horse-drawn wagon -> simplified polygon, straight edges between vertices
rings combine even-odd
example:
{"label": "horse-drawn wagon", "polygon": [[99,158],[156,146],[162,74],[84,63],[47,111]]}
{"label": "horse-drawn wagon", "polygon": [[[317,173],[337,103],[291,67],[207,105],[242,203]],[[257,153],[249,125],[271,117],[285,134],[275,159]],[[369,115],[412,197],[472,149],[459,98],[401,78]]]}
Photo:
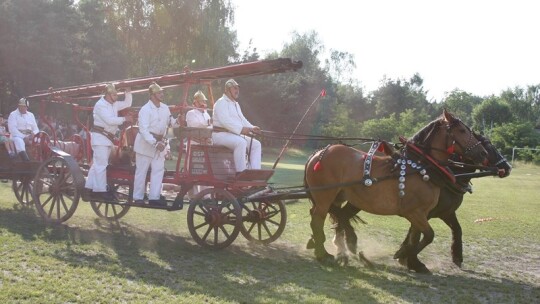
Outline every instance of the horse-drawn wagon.
{"label": "horse-drawn wagon", "polygon": [[[174,211],[183,209],[184,205],[189,205],[187,213],[189,231],[199,245],[212,248],[223,248],[231,244],[240,233],[250,240],[268,244],[277,239],[285,229],[286,213],[284,202],[276,199],[264,199],[274,192],[267,183],[274,170],[247,170],[236,176],[231,152],[225,148],[211,145],[192,144],[192,138],[209,137],[212,130],[183,127],[177,135],[177,154],[175,169],[166,171],[162,183],[172,188],[173,195],[165,195],[166,205],[136,204],[133,199],[133,184],[135,170],[132,151],[137,128],[136,124],[123,127],[115,142],[111,164],[107,169],[108,190],[114,194],[116,201],[89,200],[93,210],[100,217],[111,220],[121,219],[133,207]],[[54,105],[68,105],[74,119],[83,130],[86,138],[76,135],[66,142],[61,142],[42,131],[34,137],[34,147],[40,157],[38,162],[30,162],[35,166],[26,174],[20,174],[13,180],[13,187],[20,201],[26,203],[33,201],[40,215],[48,222],[59,223],[66,221],[72,216],[83,197],[85,177],[88,173],[91,157],[89,123],[80,117],[91,112],[93,107],[80,105],[83,101],[95,101],[104,89],[105,83],[92,84],[42,91],[28,97],[31,101],[40,105],[40,109]],[[178,113],[186,110],[188,92],[191,85],[206,85],[212,99],[212,82],[226,78],[280,73],[299,69],[303,63],[282,58],[196,71],[186,70],[180,73],[113,81],[118,91],[129,87],[133,93],[146,91],[153,81],[163,88],[182,87],[184,95],[183,103],[169,107],[172,113]],[[201,192],[191,193],[194,186],[205,187]],[[140,109],[133,107],[125,110],[132,113]],[[50,123],[45,119],[44,124]]]}

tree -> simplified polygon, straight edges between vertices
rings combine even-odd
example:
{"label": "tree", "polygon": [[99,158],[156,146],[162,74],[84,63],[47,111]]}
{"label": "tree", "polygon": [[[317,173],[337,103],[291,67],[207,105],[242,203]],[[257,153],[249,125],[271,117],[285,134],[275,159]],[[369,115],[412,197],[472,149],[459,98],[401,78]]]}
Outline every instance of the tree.
{"label": "tree", "polygon": [[407,109],[424,109],[430,114],[434,113],[434,107],[427,101],[426,94],[422,86],[423,80],[418,74],[414,74],[408,82],[401,79],[395,80],[383,78],[382,86],[373,92],[371,99],[376,108],[376,117],[386,117],[391,114],[395,113],[399,119],[399,115]]}
{"label": "tree", "polygon": [[377,139],[383,139],[388,141],[397,140],[397,136],[399,135],[399,125],[397,117],[397,114],[393,113],[386,118],[368,120],[362,123],[361,131],[362,137]]}
{"label": "tree", "polygon": [[0,85],[8,90],[3,92],[7,102],[14,103],[16,99],[33,93],[38,89],[46,89],[50,87],[66,86],[86,82],[91,79],[82,41],[84,37],[81,33],[82,24],[81,19],[72,1],[64,0],[29,0],[9,1],[3,0],[0,4],[0,64]]}
{"label": "tree", "polygon": [[464,123],[470,126],[473,124],[472,113],[474,107],[478,105],[482,102],[482,98],[473,95],[467,92],[456,89],[448,94],[445,98],[442,104],[444,108],[445,108],[450,112],[461,119]]}
{"label": "tree", "polygon": [[493,144],[501,150],[506,155],[511,155],[513,147],[529,147],[533,148],[538,146],[540,143],[540,134],[534,131],[533,124],[530,122],[510,122],[504,124],[495,126],[491,131],[490,138]]}
{"label": "tree", "polygon": [[236,50],[238,44],[235,32],[231,30],[234,15],[230,2],[221,0],[164,0],[160,1],[146,0],[104,0],[105,12],[105,22],[115,29],[118,37],[128,52],[129,76],[152,75],[182,70],[186,65],[194,68],[225,65],[239,57]]}
{"label": "tree", "polygon": [[495,126],[510,122],[512,121],[512,113],[509,105],[498,97],[492,96],[483,101],[482,103],[474,107],[472,114],[473,122],[473,129],[481,130],[484,134],[488,135],[491,128]]}

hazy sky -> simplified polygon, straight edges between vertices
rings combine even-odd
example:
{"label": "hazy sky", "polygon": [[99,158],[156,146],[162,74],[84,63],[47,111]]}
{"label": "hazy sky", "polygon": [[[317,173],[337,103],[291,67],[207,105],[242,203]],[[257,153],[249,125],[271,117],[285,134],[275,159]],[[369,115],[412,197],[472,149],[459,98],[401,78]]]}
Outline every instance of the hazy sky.
{"label": "hazy sky", "polygon": [[429,91],[428,97],[440,101],[445,93],[457,88],[481,96],[500,93],[503,89],[540,84],[540,1],[534,0],[489,1],[479,0],[335,0],[328,1],[312,0],[273,0],[269,1],[231,0],[235,8],[235,27],[243,51],[250,39],[261,54],[282,49],[283,44],[292,40],[292,31],[303,33],[315,29],[325,47],[354,54],[357,67],[355,77],[369,92],[377,87],[385,74],[388,78],[409,78],[415,73],[419,73],[424,80],[424,88]]}

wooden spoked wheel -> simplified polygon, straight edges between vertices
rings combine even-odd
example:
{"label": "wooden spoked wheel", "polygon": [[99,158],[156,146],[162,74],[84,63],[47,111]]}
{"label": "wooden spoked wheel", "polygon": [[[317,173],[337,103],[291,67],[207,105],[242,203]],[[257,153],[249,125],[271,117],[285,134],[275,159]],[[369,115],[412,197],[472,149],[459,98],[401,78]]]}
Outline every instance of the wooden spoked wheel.
{"label": "wooden spoked wheel", "polygon": [[27,176],[22,176],[18,178],[12,180],[12,189],[19,203],[26,207],[27,207],[34,203],[33,196],[32,198],[33,181],[31,177]]}
{"label": "wooden spoked wheel", "polygon": [[42,163],[36,173],[33,190],[35,207],[39,213],[47,222],[56,223],[60,223],[69,219],[73,214],[77,208],[80,196],[80,192],[84,185],[84,178],[76,162],[70,156],[66,157],[56,156]]}
{"label": "wooden spoked wheel", "polygon": [[239,233],[241,228],[241,207],[233,195],[229,192],[223,189],[210,188],[202,191],[193,198],[188,209],[187,217],[189,230],[194,240],[201,246],[214,249],[221,249],[227,247],[235,240]]}
{"label": "wooden spoked wheel", "polygon": [[116,198],[120,201],[120,204],[114,204],[110,203],[100,202],[91,201],[90,203],[93,210],[99,217],[109,220],[117,220],[121,218],[126,215],[130,208],[130,206],[126,204],[129,198],[129,186],[123,185],[113,184],[115,185],[109,185],[110,189],[114,194]]}
{"label": "wooden spoked wheel", "polygon": [[278,239],[285,229],[287,216],[286,212],[285,205],[282,201],[264,201],[262,202],[248,202],[242,205],[242,227],[241,232],[244,237],[250,241],[264,244],[268,244]]}

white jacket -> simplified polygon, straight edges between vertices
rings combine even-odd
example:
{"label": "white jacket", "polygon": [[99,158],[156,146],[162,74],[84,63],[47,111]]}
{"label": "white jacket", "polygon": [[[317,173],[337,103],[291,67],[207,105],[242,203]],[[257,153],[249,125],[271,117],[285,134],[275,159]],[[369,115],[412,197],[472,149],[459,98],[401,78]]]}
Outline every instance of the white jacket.
{"label": "white jacket", "polygon": [[202,113],[200,110],[196,109],[192,109],[186,113],[186,122],[188,127],[204,128],[208,128],[212,127],[209,124],[211,118],[207,111],[205,109]]}
{"label": "white jacket", "polygon": [[28,131],[34,134],[38,134],[39,130],[33,113],[27,111],[25,114],[19,113],[21,112],[17,109],[10,113],[8,120],[8,127],[11,137],[18,137],[23,138],[28,135],[22,132]]}
{"label": "white jacket", "polygon": [[215,104],[213,110],[213,125],[217,127],[225,128],[231,132],[236,134],[240,134],[243,127],[253,128],[254,127],[244,116],[241,110],[239,103],[230,99],[229,97],[224,94]]}
{"label": "white jacket", "polygon": [[[93,110],[94,125],[104,128],[108,133],[115,134],[118,130],[118,126],[122,125],[125,121],[125,117],[119,117],[118,112],[132,105],[132,94],[126,92],[124,101],[117,101],[111,104],[103,97],[99,100],[96,103]],[[112,146],[113,144],[107,137],[99,133],[92,132],[91,145],[97,145]]]}
{"label": "white jacket", "polygon": [[[156,157],[156,146],[157,141],[151,133],[162,136],[166,135],[169,126],[174,127],[179,127],[179,125],[174,117],[171,116],[171,112],[166,104],[160,103],[159,107],[155,106],[152,101],[148,101],[141,109],[138,116],[139,130],[134,143],[134,152],[151,157]],[[158,155],[164,156],[167,150],[167,148]]]}

